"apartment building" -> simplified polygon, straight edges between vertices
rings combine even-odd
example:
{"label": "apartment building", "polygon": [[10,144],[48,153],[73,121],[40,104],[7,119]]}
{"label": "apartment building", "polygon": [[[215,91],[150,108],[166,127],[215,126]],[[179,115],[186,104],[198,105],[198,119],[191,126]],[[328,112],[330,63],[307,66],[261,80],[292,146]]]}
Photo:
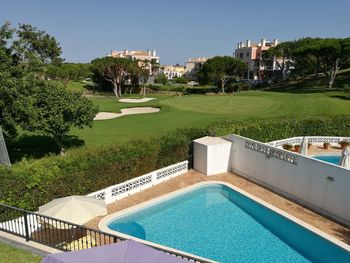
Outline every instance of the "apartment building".
{"label": "apartment building", "polygon": [[209,58],[205,57],[199,57],[195,58],[189,58],[186,64],[185,68],[187,77],[192,78],[194,78],[197,72],[201,69],[203,65]]}
{"label": "apartment building", "polygon": [[268,61],[262,59],[262,54],[271,47],[275,47],[278,43],[278,39],[275,39],[271,42],[270,42],[263,38],[259,43],[253,43],[247,39],[245,43],[241,42],[238,43],[233,56],[238,59],[242,60],[244,62],[248,65],[248,69],[246,75],[245,73],[245,78],[250,79],[257,80],[261,80],[274,77],[275,73],[280,70],[276,63],[276,60],[272,60]]}
{"label": "apartment building", "polygon": [[172,80],[173,78],[180,77],[184,76],[186,73],[186,69],[184,66],[178,65],[172,66],[174,65],[163,65],[161,68],[161,72],[167,76],[168,80]]}
{"label": "apartment building", "polygon": [[126,58],[138,60],[143,61],[147,61],[149,70],[150,70],[150,74],[155,74],[158,69],[159,68],[155,69],[155,67],[151,65],[158,64],[159,64],[160,58],[160,57],[156,55],[156,50],[147,49],[146,51],[144,50],[134,50],[130,51],[126,49],[122,51],[112,50],[110,54],[106,55],[116,58]]}

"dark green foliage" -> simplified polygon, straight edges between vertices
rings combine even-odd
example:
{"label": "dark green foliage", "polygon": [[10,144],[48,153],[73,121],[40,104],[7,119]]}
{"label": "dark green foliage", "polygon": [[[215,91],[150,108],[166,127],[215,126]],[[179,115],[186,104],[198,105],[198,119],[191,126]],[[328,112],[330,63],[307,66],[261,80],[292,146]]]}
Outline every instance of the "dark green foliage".
{"label": "dark green foliage", "polygon": [[175,77],[173,80],[174,83],[182,84],[186,84],[188,83],[188,79],[186,77],[180,76],[182,77]]}
{"label": "dark green foliage", "polygon": [[219,92],[219,89],[216,87],[195,87],[191,88],[187,88],[186,90],[186,93],[191,94],[204,94],[202,95],[209,93],[215,93]]}
{"label": "dark green foliage", "polygon": [[55,198],[72,195],[84,195],[147,173],[171,164],[187,159],[188,149],[188,138],[184,135],[172,134],[156,140],[146,141],[141,140],[131,141],[122,145],[114,145],[106,147],[93,149],[85,148],[73,150],[64,156],[53,156],[31,161],[23,160],[12,167],[12,168],[0,167],[0,203],[4,203],[31,210],[36,210],[41,205]]}
{"label": "dark green foliage", "polygon": [[63,142],[72,127],[76,127],[82,130],[85,126],[92,127],[93,118],[94,118],[98,111],[98,107],[93,105],[91,101],[84,97],[78,92],[70,92],[63,88],[52,85],[45,85],[38,90],[36,95],[32,100],[33,109],[32,112],[32,116],[30,120],[22,124],[22,127],[29,131],[37,131],[39,134],[51,136],[54,140],[62,153],[63,153]]}
{"label": "dark green foliage", "polygon": [[41,134],[51,136],[62,151],[64,138],[68,133],[72,127],[82,128],[85,126],[91,126],[93,118],[97,112],[97,110],[88,99],[75,92],[68,92],[67,90],[51,85],[45,81],[45,76],[50,70],[49,64],[54,68],[53,72],[59,68],[64,70],[61,72],[55,72],[62,78],[68,78],[65,74],[68,75],[68,69],[71,69],[73,64],[61,64],[62,60],[60,57],[61,51],[60,45],[55,38],[36,28],[30,25],[20,24],[17,31],[11,28],[9,23],[5,23],[0,29],[0,124],[7,135],[11,135],[15,138],[17,126],[28,131],[37,131]]}
{"label": "dark green foliage", "polygon": [[314,117],[283,119],[265,120],[233,121],[216,123],[203,128],[181,129],[157,139],[146,141],[142,140],[132,141],[122,145],[113,145],[102,148],[85,148],[73,150],[63,157],[59,156],[47,157],[37,160],[30,161],[24,160],[16,164],[12,168],[0,167],[0,179],[1,185],[0,202],[31,210],[35,210],[41,205],[55,198],[76,194],[84,195],[147,173],[152,171],[187,159],[190,141],[207,135],[216,136],[223,136],[233,133],[264,142],[291,137],[307,135],[332,136],[349,136],[350,126],[350,116],[337,116],[335,117]]}
{"label": "dark green foliage", "polygon": [[182,132],[174,132],[172,133],[171,133],[167,136],[163,136],[160,140],[160,147],[159,156],[161,156],[162,157],[158,159],[158,167],[164,167],[175,163],[179,161],[180,160],[186,160],[188,155],[188,145],[189,139],[186,135],[181,133]]}
{"label": "dark green foliage", "polygon": [[46,71],[46,76],[52,80],[57,80],[62,82],[64,86],[67,86],[68,81],[78,81],[83,80],[92,76],[92,73],[90,68],[91,66],[90,64],[76,63],[63,63],[58,65],[54,64],[51,64],[47,66]]}
{"label": "dark green foliage", "polygon": [[[113,88],[114,93],[117,98],[122,95],[122,87],[126,80],[130,79],[132,80],[135,76],[135,74],[138,75],[137,71],[138,65],[138,61],[126,58],[102,57],[104,58],[100,58],[94,59],[91,63],[91,68],[94,82],[100,85],[105,85],[108,81]],[[140,76],[135,77],[141,77]]]}
{"label": "dark green foliage", "polygon": [[208,127],[208,132],[216,135],[217,136],[222,136],[233,133],[257,140],[265,142],[298,136],[349,136],[350,128],[350,116],[323,117],[312,117],[298,118],[278,119],[268,120],[246,121],[228,122],[212,124]]}
{"label": "dark green foliage", "polygon": [[198,81],[201,85],[206,84],[213,84],[220,88],[224,88],[226,82],[231,79],[238,77],[245,71],[247,67],[245,63],[238,59],[232,57],[226,56],[217,56],[207,60],[203,65],[202,69],[197,73],[197,77]]}
{"label": "dark green foliage", "polygon": [[167,84],[168,80],[165,74],[157,74],[154,78],[154,82],[158,84],[163,84],[163,85]]}
{"label": "dark green foliage", "polygon": [[329,88],[332,88],[334,81],[339,70],[348,66],[350,55],[350,38],[308,38],[310,37],[291,41],[284,42],[273,47],[263,53],[263,59],[265,63],[271,62],[275,60],[278,67],[281,71],[283,80],[286,80],[288,75],[292,74],[293,77],[299,77],[303,78],[310,74],[314,73],[315,78],[319,77],[319,73],[324,73],[328,78],[329,84]]}

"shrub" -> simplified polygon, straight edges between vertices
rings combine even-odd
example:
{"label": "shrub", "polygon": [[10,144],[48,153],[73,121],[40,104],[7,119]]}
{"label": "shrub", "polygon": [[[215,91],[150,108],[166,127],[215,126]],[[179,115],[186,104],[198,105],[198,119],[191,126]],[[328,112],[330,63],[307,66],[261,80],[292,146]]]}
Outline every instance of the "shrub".
{"label": "shrub", "polygon": [[348,136],[350,128],[350,116],[337,116],[335,117],[313,117],[266,120],[228,121],[215,123],[202,128],[181,129],[153,140],[141,140],[131,141],[122,145],[112,145],[96,148],[82,148],[70,151],[64,157],[58,156],[47,157],[36,160],[23,160],[10,167],[0,167],[0,180],[1,184],[0,203],[5,203],[29,210],[36,210],[41,205],[55,198],[71,195],[84,195],[141,175],[171,164],[187,159],[191,140],[207,135],[222,136],[234,133],[243,136],[265,142],[291,137],[311,135],[338,136]]}
{"label": "shrub", "polygon": [[202,94],[204,95],[208,93],[218,93],[218,88],[216,87],[195,87],[191,88],[187,88],[186,91],[189,94]]}
{"label": "shrub", "polygon": [[283,119],[261,120],[235,121],[229,121],[214,123],[207,127],[209,133],[214,134],[217,136],[221,136],[234,133],[250,138],[264,142],[272,141],[297,136],[317,136],[321,135],[326,136],[348,136],[350,128],[350,116],[319,117],[312,116],[314,117],[295,118]]}
{"label": "shrub", "polygon": [[182,76],[181,77],[177,77],[173,79],[174,82],[180,84],[187,84],[188,82],[187,78],[186,78]]}
{"label": "shrub", "polygon": [[16,164],[12,168],[4,167],[0,167],[0,179],[1,183],[0,202],[30,210],[37,210],[39,206],[50,201],[55,198],[72,195],[84,195],[147,173],[165,166],[187,159],[188,149],[188,138],[184,135],[174,135],[165,136],[157,140],[141,140],[131,141],[122,145],[115,145],[93,149],[89,148],[76,149],[69,152],[64,157],[58,156],[46,157],[41,159],[28,161],[24,160]]}
{"label": "shrub", "polygon": [[166,75],[161,73],[162,74],[157,74],[154,78],[154,82],[156,83],[165,85],[168,81],[168,79]]}
{"label": "shrub", "polygon": [[158,160],[157,166],[159,167],[163,167],[168,166],[177,162],[180,160],[186,160],[188,156],[188,145],[189,141],[187,136],[183,134],[176,132],[175,132],[163,137],[160,140],[160,145],[159,156],[162,156]]}

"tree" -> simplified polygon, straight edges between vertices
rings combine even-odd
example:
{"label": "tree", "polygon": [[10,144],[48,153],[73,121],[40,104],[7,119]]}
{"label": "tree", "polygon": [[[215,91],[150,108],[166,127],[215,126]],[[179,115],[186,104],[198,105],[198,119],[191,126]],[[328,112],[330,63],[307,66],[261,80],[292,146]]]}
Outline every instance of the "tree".
{"label": "tree", "polygon": [[247,70],[247,65],[242,61],[232,57],[226,56],[217,56],[207,60],[203,65],[202,69],[197,73],[197,78],[200,84],[204,84],[213,83],[220,87],[223,93],[225,93],[225,86],[229,80],[238,77],[243,74],[243,72]]}
{"label": "tree", "polygon": [[[25,43],[25,40],[21,40],[17,35],[16,29],[10,27],[12,26],[7,21],[0,29],[0,112],[0,123],[6,135],[11,135],[13,138],[16,134],[16,126],[23,121],[30,119],[31,103],[31,98],[35,91],[34,85],[37,80],[33,77],[37,72],[38,67],[31,67],[32,63],[29,63],[23,59],[26,55],[34,60],[40,61],[39,59],[35,59],[38,50],[29,56],[29,51],[18,47],[18,42]],[[23,48],[30,46],[29,44],[27,45],[23,45]],[[13,40],[17,38],[16,42]]]}
{"label": "tree", "polygon": [[61,153],[63,153],[63,141],[69,130],[73,127],[83,128],[85,126],[91,126],[93,118],[97,111],[96,107],[79,93],[73,93],[66,91],[66,89],[50,85],[43,77],[44,71],[48,64],[60,63],[60,48],[55,39],[44,32],[28,25],[20,25],[19,31],[11,28],[9,23],[5,23],[0,29],[0,124],[7,134],[16,135],[16,129],[18,126],[25,130],[38,132],[52,137],[58,145]]}
{"label": "tree", "polygon": [[142,93],[144,98],[146,95],[146,89],[145,84],[147,81],[150,75],[150,72],[148,66],[148,62],[143,60],[139,60],[138,59],[137,64],[134,68],[134,74],[132,75],[136,76],[136,77],[138,84],[141,84],[142,88]]}
{"label": "tree", "polygon": [[262,56],[262,57],[265,62],[268,61],[272,61],[276,63],[277,67],[281,70],[282,74],[282,79],[286,81],[287,75],[287,73],[292,66],[293,64],[292,58],[294,49],[293,42],[283,42],[274,47],[272,47],[264,52]]}
{"label": "tree", "polygon": [[65,89],[59,86],[46,84],[39,87],[37,94],[33,99],[32,117],[30,121],[22,123],[22,127],[29,131],[37,132],[40,134],[49,136],[53,138],[57,145],[60,153],[62,156],[64,153],[64,140],[72,127],[82,129],[86,126],[91,127],[94,118],[98,111],[98,107],[93,105],[91,101],[84,97],[78,92],[69,92]]}
{"label": "tree", "polygon": [[71,80],[77,81],[80,80],[90,77],[91,73],[89,64],[83,64],[67,63],[64,63],[60,64],[49,64],[46,69],[46,76],[51,79],[60,81],[66,87],[68,82]]}
{"label": "tree", "polygon": [[173,78],[173,80],[175,83],[182,84],[187,84],[188,82],[187,78],[183,76],[179,76],[181,77],[177,77]]}
{"label": "tree", "polygon": [[343,63],[349,61],[350,57],[350,38],[340,39],[334,39],[324,39],[321,44],[321,48],[322,58],[325,64],[324,64],[329,73],[328,75],[329,77],[329,88],[332,88],[335,79],[337,74]]}
{"label": "tree", "polygon": [[166,85],[168,81],[168,79],[166,75],[162,73],[161,74],[157,74],[154,79],[155,83],[162,84],[162,85]]}
{"label": "tree", "polygon": [[113,92],[118,99],[122,94],[121,87],[127,76],[129,76],[136,66],[137,66],[137,62],[127,58],[122,58],[105,57],[101,58],[98,58],[92,61],[91,63],[93,67],[93,73],[102,76],[106,81],[110,82],[113,86]]}

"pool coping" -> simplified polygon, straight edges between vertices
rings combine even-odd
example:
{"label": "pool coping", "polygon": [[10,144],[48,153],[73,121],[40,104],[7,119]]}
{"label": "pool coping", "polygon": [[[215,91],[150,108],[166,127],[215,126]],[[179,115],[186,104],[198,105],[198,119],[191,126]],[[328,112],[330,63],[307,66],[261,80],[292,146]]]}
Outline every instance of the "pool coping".
{"label": "pool coping", "polygon": [[200,256],[195,255],[182,251],[169,247],[165,246],[149,241],[144,240],[110,229],[107,225],[111,220],[128,214],[161,202],[168,200],[185,193],[201,187],[207,185],[224,185],[262,205],[267,208],[288,219],[300,226],[322,237],[332,243],[342,248],[350,253],[350,246],[344,242],[328,234],[296,217],[269,203],[229,183],[221,181],[208,181],[197,183],[169,193],[136,205],[130,207],[106,216],[101,219],[98,224],[98,228],[102,231],[129,239],[132,239],[142,243],[150,245],[155,247],[164,248],[178,252],[198,257],[200,258]]}

